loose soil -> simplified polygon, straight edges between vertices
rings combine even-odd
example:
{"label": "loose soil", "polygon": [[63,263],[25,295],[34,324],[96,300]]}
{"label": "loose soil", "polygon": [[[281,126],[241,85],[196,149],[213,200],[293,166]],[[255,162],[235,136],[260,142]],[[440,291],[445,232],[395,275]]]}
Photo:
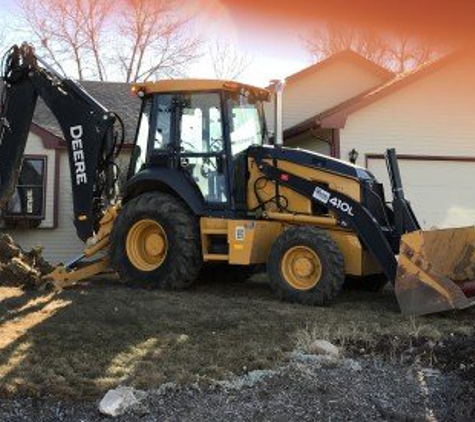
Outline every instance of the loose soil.
{"label": "loose soil", "polygon": [[[315,338],[324,338],[342,347],[349,356],[378,356],[399,362],[402,356],[407,356],[405,363],[417,358],[426,365],[438,365],[445,353],[443,345],[460,351],[459,343],[473,338],[475,309],[411,319],[401,316],[393,294],[344,291],[332,306],[323,308],[284,303],[277,301],[263,276],[245,283],[219,282],[200,283],[189,291],[177,292],[153,291],[123,286],[115,280],[90,281],[60,292],[22,291],[16,288],[0,288],[0,394],[51,395],[66,398],[96,398],[109,389],[121,384],[146,389],[168,382],[188,383],[230,378],[252,370],[272,368],[284,361],[295,348],[304,351]],[[468,371],[472,366],[471,355],[461,356],[454,353],[454,363],[443,363],[450,370],[462,363]],[[418,357],[427,349],[427,356]]]}
{"label": "loose soil", "polygon": [[26,288],[39,287],[43,284],[42,280],[42,276],[51,272],[53,268],[42,256],[42,250],[39,246],[26,252],[18,245],[14,243],[13,239],[8,234],[0,233],[0,286],[14,286]]}
{"label": "loose soil", "polygon": [[429,367],[433,367],[445,372],[455,372],[465,379],[475,379],[475,335],[457,335],[451,333],[447,336],[442,336],[438,339],[411,335],[404,338],[396,336],[383,335],[370,342],[358,339],[352,339],[345,343],[346,355],[356,357],[361,356],[366,357],[371,356],[377,356],[393,362],[411,365],[415,363]]}
{"label": "loose soil", "polygon": [[[322,360],[317,357],[302,355],[299,360],[293,359],[275,371],[256,371],[230,382],[205,386],[193,385],[180,388],[173,384],[167,384],[158,389],[150,390],[141,402],[116,419],[121,422],[184,421],[212,421],[216,420],[259,421],[456,421],[474,420],[475,410],[473,399],[475,392],[473,384],[463,381],[453,374],[445,374],[425,368],[409,368],[403,365],[361,358],[355,367],[355,361],[343,360],[333,363]],[[111,420],[98,412],[96,402],[22,398],[7,400],[0,398],[0,415],[10,422],[24,422],[33,420],[42,422],[75,421],[102,421]]]}

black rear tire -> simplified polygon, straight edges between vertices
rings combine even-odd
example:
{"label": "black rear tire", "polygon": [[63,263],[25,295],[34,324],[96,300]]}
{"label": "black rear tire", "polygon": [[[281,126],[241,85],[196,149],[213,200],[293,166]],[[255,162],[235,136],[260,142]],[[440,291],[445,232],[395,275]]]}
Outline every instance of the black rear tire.
{"label": "black rear tire", "polygon": [[[287,230],[279,236],[272,248],[267,265],[271,287],[280,299],[291,302],[313,305],[322,305],[326,304],[335,298],[341,290],[345,280],[344,259],[337,245],[327,233],[323,230],[311,227],[295,227]],[[296,247],[303,247],[314,252],[319,258],[321,265],[321,274],[316,285],[305,289],[296,288],[287,280],[283,270],[283,261],[286,253]]]}
{"label": "black rear tire", "polygon": [[[169,194],[160,192],[143,193],[125,204],[114,223],[109,251],[112,269],[116,270],[122,280],[129,284],[136,284],[147,287],[154,287],[162,289],[183,289],[189,287],[197,278],[201,268],[202,260],[200,234],[198,220],[181,200]],[[163,262],[159,267],[151,271],[145,271],[138,268],[131,261],[127,252],[126,244],[129,231],[140,220],[152,220],[160,224],[166,235],[168,246],[167,252]]]}

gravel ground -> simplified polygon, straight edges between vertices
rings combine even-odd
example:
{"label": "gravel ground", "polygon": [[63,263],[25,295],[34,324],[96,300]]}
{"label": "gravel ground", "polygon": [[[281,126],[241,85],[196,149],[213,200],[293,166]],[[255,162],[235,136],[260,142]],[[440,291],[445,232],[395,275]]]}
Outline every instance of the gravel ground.
{"label": "gravel ground", "polygon": [[[159,390],[149,391],[141,404],[116,420],[123,421],[180,421],[187,420],[206,421],[211,420],[262,421],[361,420],[475,420],[475,383],[473,379],[461,378],[454,372],[442,373],[437,370],[390,363],[372,359],[343,359],[336,362],[319,357],[294,353],[290,362],[276,371],[255,371],[231,381],[221,382],[204,387],[192,386],[180,389],[171,384],[164,385]],[[1,400],[0,401],[0,420],[12,422],[19,421],[92,421],[109,419],[99,414],[96,402],[67,402],[32,399]]]}

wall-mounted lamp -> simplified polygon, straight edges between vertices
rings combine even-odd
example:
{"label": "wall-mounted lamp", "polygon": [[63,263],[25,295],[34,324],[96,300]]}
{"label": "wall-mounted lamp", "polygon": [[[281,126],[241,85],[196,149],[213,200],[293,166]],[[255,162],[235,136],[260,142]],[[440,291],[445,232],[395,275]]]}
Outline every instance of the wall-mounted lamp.
{"label": "wall-mounted lamp", "polygon": [[349,153],[349,159],[350,163],[355,164],[358,158],[359,154],[357,150],[353,148]]}

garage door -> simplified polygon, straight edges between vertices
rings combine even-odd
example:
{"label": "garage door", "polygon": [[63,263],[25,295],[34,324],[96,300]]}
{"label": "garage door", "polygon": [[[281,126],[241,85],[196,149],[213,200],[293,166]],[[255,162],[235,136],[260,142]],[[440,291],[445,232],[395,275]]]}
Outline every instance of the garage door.
{"label": "garage door", "polygon": [[[475,224],[475,161],[461,161],[426,159],[409,159],[399,158],[399,164],[406,197],[410,202],[421,225],[425,229],[436,227],[441,228],[471,225]],[[368,158],[368,168],[380,182],[384,183],[386,199],[390,200],[392,196],[384,158]]]}

